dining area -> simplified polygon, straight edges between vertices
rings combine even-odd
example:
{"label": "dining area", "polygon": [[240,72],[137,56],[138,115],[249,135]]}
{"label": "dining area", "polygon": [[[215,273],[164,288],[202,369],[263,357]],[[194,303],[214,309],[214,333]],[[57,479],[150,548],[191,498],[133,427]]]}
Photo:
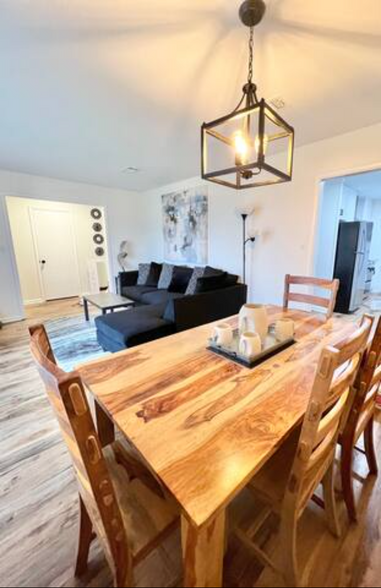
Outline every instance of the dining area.
{"label": "dining area", "polygon": [[[368,487],[369,498],[378,473],[376,450],[377,400],[381,382],[381,321],[378,316],[363,315],[352,319],[333,313],[339,285],[338,281],[287,275],[285,281],[283,306],[246,304],[239,316],[231,317],[88,362],[67,373],[58,366],[44,325],[30,327],[30,348],[72,460],[78,486],[79,522],[77,555],[73,565],[77,579],[83,577],[91,563],[91,546],[95,541],[101,547],[116,586],[136,586],[135,570],[172,535],[177,546],[178,574],[166,585],[193,587],[218,587],[232,584],[229,567],[232,556],[238,568],[242,552],[253,569],[238,585],[311,586],[324,575],[331,578],[340,548],[343,564],[332,585],[341,585],[353,546],[361,541],[367,501],[359,493],[359,472]],[[308,539],[300,541],[300,529]]]}

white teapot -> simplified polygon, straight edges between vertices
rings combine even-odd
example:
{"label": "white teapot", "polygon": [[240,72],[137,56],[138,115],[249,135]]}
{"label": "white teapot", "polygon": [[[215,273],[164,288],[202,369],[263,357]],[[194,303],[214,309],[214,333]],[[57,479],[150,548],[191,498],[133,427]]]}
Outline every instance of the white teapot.
{"label": "white teapot", "polygon": [[268,335],[269,321],[266,306],[258,304],[245,304],[241,309],[239,316],[239,331],[241,335],[245,332],[257,332],[263,342]]}

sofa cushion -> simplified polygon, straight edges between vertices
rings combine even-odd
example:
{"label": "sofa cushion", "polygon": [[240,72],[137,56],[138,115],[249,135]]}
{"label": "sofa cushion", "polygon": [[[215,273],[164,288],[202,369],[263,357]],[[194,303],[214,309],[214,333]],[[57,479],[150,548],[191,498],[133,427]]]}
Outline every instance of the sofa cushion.
{"label": "sofa cushion", "polygon": [[174,269],[171,282],[168,288],[168,292],[181,293],[185,294],[186,291],[193,272],[192,268],[186,267],[176,266]]}
{"label": "sofa cushion", "polygon": [[137,286],[127,286],[122,289],[122,296],[130,299],[136,302],[142,302],[142,296],[147,293],[152,292],[156,292],[158,288],[147,286],[141,286],[135,285]]}
{"label": "sofa cushion", "polygon": [[95,321],[98,339],[103,348],[110,351],[115,351],[147,342],[173,333],[176,327],[170,322],[161,318],[165,308],[162,304],[155,306],[146,306],[97,317]]}
{"label": "sofa cushion", "polygon": [[174,268],[176,266],[165,263],[163,265],[158,284],[158,289],[168,289],[172,279]]}
{"label": "sofa cushion", "polygon": [[170,292],[166,290],[159,290],[157,289],[154,291],[143,294],[141,300],[143,304],[150,305],[155,305],[162,304],[166,305],[169,301],[174,299],[181,298],[185,295],[177,292]]}

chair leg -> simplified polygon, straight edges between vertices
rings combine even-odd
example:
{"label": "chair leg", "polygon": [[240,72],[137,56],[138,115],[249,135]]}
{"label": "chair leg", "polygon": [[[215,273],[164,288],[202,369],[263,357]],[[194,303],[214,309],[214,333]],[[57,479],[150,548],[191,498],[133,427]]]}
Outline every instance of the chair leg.
{"label": "chair leg", "polygon": [[75,572],[75,576],[79,577],[84,574],[87,570],[89,552],[93,536],[93,526],[82,498],[80,496],[80,512],[79,535],[77,553]]}
{"label": "chair leg", "polygon": [[131,565],[127,566],[127,570],[125,565],[122,564],[117,570],[116,575],[114,581],[114,588],[129,588],[134,586],[134,580]]}
{"label": "chair leg", "polygon": [[299,576],[297,560],[297,518],[296,511],[291,511],[293,512],[283,514],[280,529],[280,539],[281,551],[280,570],[286,586],[298,588],[301,586],[301,580]]}
{"label": "chair leg", "polygon": [[332,463],[324,478],[322,482],[323,486],[325,507],[327,518],[328,526],[331,532],[335,537],[339,538],[341,535],[341,531],[339,519],[337,510],[337,506],[335,494],[334,475],[334,463]]}
{"label": "chair leg", "polygon": [[365,448],[366,456],[368,463],[369,468],[371,475],[378,475],[378,468],[375,449],[374,444],[374,436],[373,432],[374,424],[374,419],[373,416],[366,428],[364,432]]}
{"label": "chair leg", "polygon": [[353,444],[350,442],[345,442],[342,447],[341,464],[341,475],[343,496],[347,508],[349,519],[353,522],[357,523],[357,512],[355,502],[353,483]]}

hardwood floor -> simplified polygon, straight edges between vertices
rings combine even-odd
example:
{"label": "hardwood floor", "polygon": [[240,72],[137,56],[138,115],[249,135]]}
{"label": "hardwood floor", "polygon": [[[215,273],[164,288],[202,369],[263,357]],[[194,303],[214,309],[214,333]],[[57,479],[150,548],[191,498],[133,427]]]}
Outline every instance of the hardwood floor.
{"label": "hardwood floor", "polygon": [[[77,315],[81,321],[83,310],[74,299],[28,308],[26,322],[5,326],[0,333],[0,586],[111,586],[111,575],[99,548],[94,545],[88,574],[80,581],[73,578],[73,568],[77,530],[77,500],[76,485],[71,468],[70,460],[42,386],[29,354],[27,331],[27,325],[52,318]],[[360,523],[356,526],[348,523],[342,502],[340,508],[344,531],[340,541],[331,537],[325,525],[324,513],[312,503],[301,522],[299,538],[302,561],[308,561],[308,567],[312,572],[310,579],[310,586],[359,586],[368,567],[373,550],[380,542],[381,498],[381,478],[367,477],[365,458],[360,453],[356,457],[356,489],[359,500]],[[180,537],[176,535],[139,566],[136,575],[140,586],[170,585],[178,576],[181,563]],[[225,568],[225,584],[235,586],[276,586],[282,583],[267,570],[262,573],[261,566],[232,538],[229,543]],[[244,517],[260,508],[243,493],[237,500],[235,507]],[[380,586],[380,577],[376,573],[367,575],[367,586]],[[271,530],[260,539],[271,550],[273,535]],[[376,428],[377,451],[381,455],[381,423]]]}

